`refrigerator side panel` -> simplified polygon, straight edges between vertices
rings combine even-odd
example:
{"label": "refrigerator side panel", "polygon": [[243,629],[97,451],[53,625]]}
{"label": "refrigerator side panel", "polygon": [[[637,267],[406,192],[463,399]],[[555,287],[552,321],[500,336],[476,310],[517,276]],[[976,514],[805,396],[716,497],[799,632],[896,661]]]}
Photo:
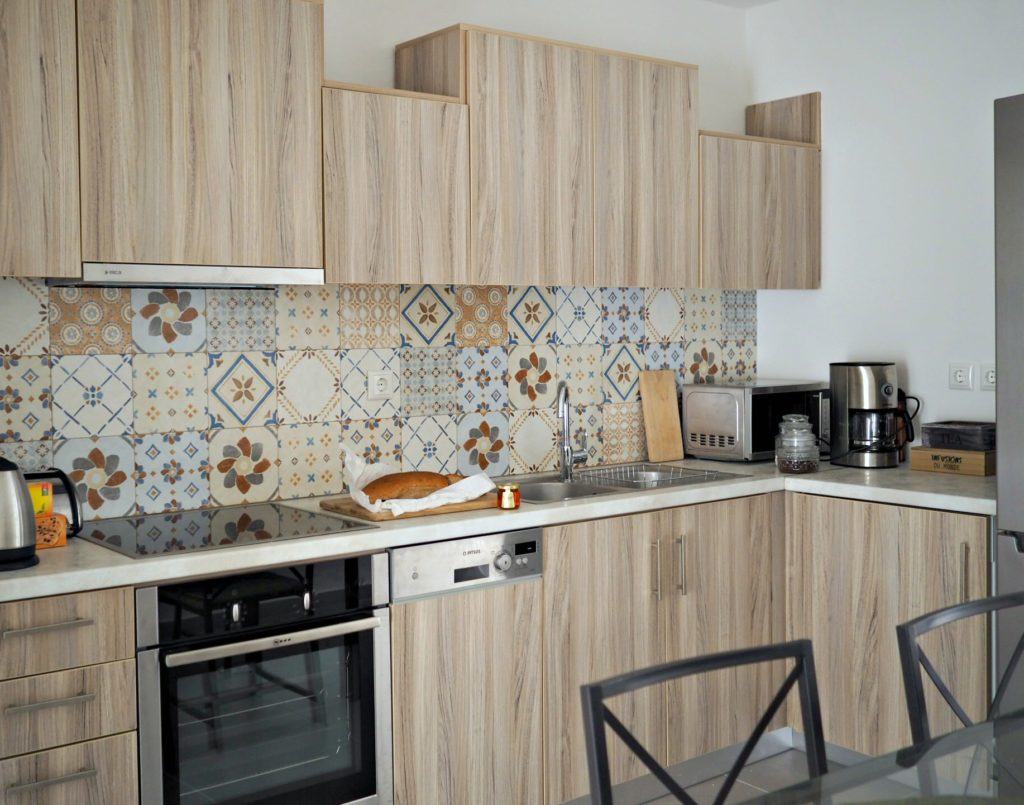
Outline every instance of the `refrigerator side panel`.
{"label": "refrigerator side panel", "polygon": [[995,101],[995,247],[996,271],[997,447],[998,529],[1024,533],[1024,405],[1021,400],[1024,389],[1024,94]]}
{"label": "refrigerator side panel", "polygon": [[[1024,591],[1024,536],[999,533],[996,538],[996,594],[1003,594]],[[1024,634],[1024,611],[1017,607],[996,613],[996,676],[994,681],[998,684],[1007,669],[1015,649]],[[1013,674],[999,712],[1007,713],[1024,708],[1024,667],[1018,667]]]}

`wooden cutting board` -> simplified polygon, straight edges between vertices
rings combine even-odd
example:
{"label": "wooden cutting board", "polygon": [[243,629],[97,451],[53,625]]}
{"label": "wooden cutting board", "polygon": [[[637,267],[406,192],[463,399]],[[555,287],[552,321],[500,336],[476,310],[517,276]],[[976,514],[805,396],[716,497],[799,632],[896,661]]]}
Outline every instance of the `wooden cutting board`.
{"label": "wooden cutting board", "polygon": [[447,504],[433,509],[416,512],[411,512],[396,516],[388,512],[373,513],[364,508],[348,496],[327,499],[320,502],[321,508],[334,513],[374,522],[378,522],[477,510],[497,508],[497,492],[492,491],[474,500],[459,503]]}
{"label": "wooden cutting board", "polygon": [[649,461],[654,462],[681,460],[684,456],[675,374],[672,370],[640,371],[639,383]]}

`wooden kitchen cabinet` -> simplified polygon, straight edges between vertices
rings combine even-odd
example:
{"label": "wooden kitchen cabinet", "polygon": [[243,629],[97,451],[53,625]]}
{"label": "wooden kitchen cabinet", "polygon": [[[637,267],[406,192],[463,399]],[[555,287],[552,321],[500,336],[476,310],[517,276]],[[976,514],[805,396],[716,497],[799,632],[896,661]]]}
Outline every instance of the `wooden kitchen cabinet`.
{"label": "wooden kitchen cabinet", "polygon": [[821,216],[821,153],[816,145],[736,135],[701,133],[700,140],[702,287],[751,289],[820,288]]}
{"label": "wooden kitchen cabinet", "polygon": [[509,803],[539,803],[542,799],[543,779],[541,661],[541,628],[542,580],[536,579],[393,605],[391,609],[392,639],[395,802],[399,805],[418,803]]}
{"label": "wooden kitchen cabinet", "polygon": [[[894,626],[930,611],[988,594],[988,519],[980,516],[791,493],[787,493],[787,639],[810,638],[813,642],[826,741],[873,756],[912,743]],[[921,644],[972,720],[983,718],[986,709],[988,652],[985,619],[972,619],[927,635]],[[943,734],[960,725],[936,692],[926,683],[932,734]]]}
{"label": "wooden kitchen cabinet", "polygon": [[[782,492],[674,509],[672,530],[665,543],[666,661],[779,642],[784,634],[785,507]],[[783,681],[790,664],[774,663],[702,675],[670,683],[667,687],[668,762],[672,765],[746,740]],[[773,727],[786,725],[782,714]]]}
{"label": "wooden kitchen cabinet", "polygon": [[324,88],[324,185],[326,281],[348,283],[467,283],[471,279],[467,271],[468,251],[469,117],[466,105],[409,97]]}
{"label": "wooden kitchen cabinet", "polygon": [[323,267],[322,224],[321,88],[323,55],[322,5],[296,0],[92,0],[78,4],[78,54],[81,149],[82,246],[84,261],[280,267]]}
{"label": "wooden kitchen cabinet", "polygon": [[0,247],[0,276],[61,277],[80,277],[80,238],[78,136],[75,47],[76,29],[75,0],[3,0],[0,6],[0,110]]}
{"label": "wooden kitchen cabinet", "polygon": [[470,113],[471,190],[471,274],[477,284],[500,284],[514,277],[516,284],[592,285],[594,276],[594,157],[593,54],[586,50],[485,31],[467,31],[467,95]]}
{"label": "wooden kitchen cabinet", "polygon": [[[544,663],[547,802],[561,802],[589,791],[579,686],[620,673],[710,652],[767,644],[782,638],[783,529],[781,495],[764,495],[545,529]],[[761,668],[679,682],[619,698],[612,706],[617,716],[662,763],[675,763],[746,739],[781,682],[781,669]],[[646,774],[646,768],[612,735],[608,743],[614,784]]]}
{"label": "wooden kitchen cabinet", "polygon": [[697,97],[697,68],[686,65],[600,53],[595,56],[595,284],[599,286],[696,287],[699,283],[699,231]]}

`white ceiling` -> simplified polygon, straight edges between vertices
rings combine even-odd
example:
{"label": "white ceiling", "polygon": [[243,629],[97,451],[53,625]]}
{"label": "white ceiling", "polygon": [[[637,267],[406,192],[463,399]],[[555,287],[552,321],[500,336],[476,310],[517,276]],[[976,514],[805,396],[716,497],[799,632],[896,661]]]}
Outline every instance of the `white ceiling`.
{"label": "white ceiling", "polygon": [[774,0],[707,0],[710,2],[745,9],[767,4],[776,1]]}

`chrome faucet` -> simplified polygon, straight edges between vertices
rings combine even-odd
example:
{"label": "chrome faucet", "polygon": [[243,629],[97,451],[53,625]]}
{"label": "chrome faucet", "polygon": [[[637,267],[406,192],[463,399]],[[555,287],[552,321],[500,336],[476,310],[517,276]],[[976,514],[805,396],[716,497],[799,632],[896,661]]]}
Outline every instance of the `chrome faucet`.
{"label": "chrome faucet", "polygon": [[557,391],[557,401],[558,411],[561,422],[561,477],[564,482],[572,481],[572,472],[574,466],[585,463],[587,458],[586,443],[587,435],[584,434],[582,449],[574,450],[571,445],[570,428],[570,409],[568,397],[568,384],[563,380],[558,382]]}

